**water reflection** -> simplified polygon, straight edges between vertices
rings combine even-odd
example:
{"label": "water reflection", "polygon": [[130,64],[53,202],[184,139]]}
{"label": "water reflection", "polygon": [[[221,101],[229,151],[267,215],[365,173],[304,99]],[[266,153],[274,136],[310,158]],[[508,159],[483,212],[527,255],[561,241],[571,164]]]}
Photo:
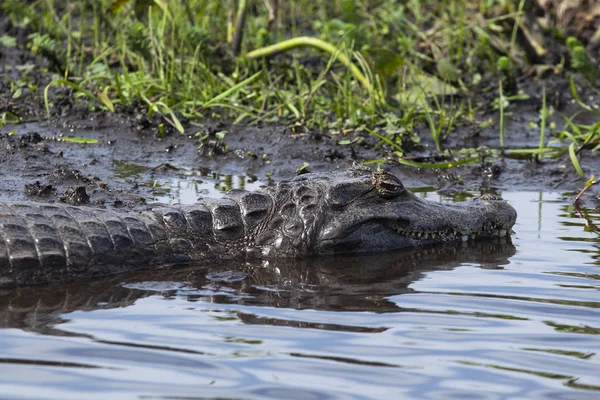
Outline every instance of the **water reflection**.
{"label": "water reflection", "polygon": [[586,210],[587,221],[580,219],[576,211],[558,195],[531,193],[502,193],[520,213],[511,243],[486,243],[465,247],[440,247],[366,257],[343,257],[262,264],[215,264],[158,271],[147,271],[105,279],[51,287],[27,288],[0,292],[1,329],[0,334],[0,392],[10,397],[43,398],[242,398],[246,399],[285,398],[404,398],[445,399],[455,397],[503,399],[508,398],[590,399],[598,397],[600,369],[600,311],[598,253],[600,238],[589,226],[600,220],[597,210]]}
{"label": "water reflection", "polygon": [[[463,245],[411,249],[403,252],[363,256],[344,256],[298,260],[274,260],[258,264],[229,262],[222,265],[198,266],[137,272],[97,280],[52,286],[7,289],[0,292],[0,311],[5,316],[0,322],[2,328],[18,328],[55,334],[52,327],[64,321],[60,315],[79,310],[87,311],[132,306],[137,299],[160,293],[162,297],[185,296],[188,302],[206,301],[217,304],[222,303],[301,309],[320,309],[336,311],[398,312],[398,306],[388,300],[388,296],[414,292],[409,286],[427,271],[452,269],[466,263],[483,268],[501,269],[515,252],[515,247],[507,240],[497,240]],[[255,316],[241,313],[237,316],[246,323],[285,324],[274,320],[266,322]],[[294,321],[285,321],[291,326],[297,326]]]}
{"label": "water reflection", "polygon": [[153,200],[160,203],[173,204],[192,204],[197,202],[200,197],[219,198],[225,193],[233,189],[238,189],[255,191],[265,184],[252,176],[224,175],[201,170],[190,172],[194,178],[189,178],[184,180],[176,178],[172,179],[162,180],[161,185],[163,192],[155,192]]}
{"label": "water reflection", "polygon": [[125,160],[112,159],[112,169],[116,178],[130,180],[141,186],[150,188],[152,193],[151,201],[168,204],[193,204],[201,197],[220,198],[225,193],[233,189],[239,189],[253,191],[264,185],[256,176],[250,175],[246,176],[242,175],[222,174],[205,167],[190,169],[181,168],[175,165],[165,163],[153,166],[141,165]]}

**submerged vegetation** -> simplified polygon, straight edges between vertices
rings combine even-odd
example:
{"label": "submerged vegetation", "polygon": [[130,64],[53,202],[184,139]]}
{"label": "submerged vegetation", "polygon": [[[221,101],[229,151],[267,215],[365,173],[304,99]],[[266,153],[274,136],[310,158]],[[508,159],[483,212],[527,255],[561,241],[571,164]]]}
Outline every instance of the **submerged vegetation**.
{"label": "submerged vegetation", "polygon": [[[584,175],[577,157],[581,149],[600,149],[600,122],[582,125],[571,115],[560,121],[547,119],[553,110],[540,97],[546,76],[571,79],[572,95],[581,112],[600,114],[598,110],[580,98],[578,90],[592,91],[600,72],[580,39],[569,36],[557,27],[538,23],[539,7],[535,1],[512,0],[442,1],[420,0],[396,1],[337,0],[329,2],[258,0],[251,1],[189,0],[40,0],[36,1],[4,0],[0,7],[17,34],[0,36],[0,46],[22,46],[47,60],[49,79],[42,82],[29,78],[26,64],[19,75],[5,74],[11,99],[29,94],[43,104],[48,116],[56,112],[56,105],[66,93],[84,106],[113,112],[134,109],[161,116],[160,133],[169,128],[183,133],[190,124],[211,117],[252,124],[281,122],[302,129],[322,129],[338,135],[341,146],[354,142],[350,132],[367,132],[391,147],[399,162],[424,167],[446,167],[481,159],[479,149],[464,149],[460,154],[448,153],[443,145],[458,124],[470,124],[477,129],[496,128],[503,154],[528,155],[539,159],[568,153],[578,174]],[[505,136],[505,118],[534,93],[540,98],[540,119],[531,123],[539,128],[540,144],[538,148],[514,149]],[[405,152],[419,143],[425,133],[431,137],[440,161],[418,163],[405,157]],[[20,116],[10,110],[2,112],[0,124],[18,121]],[[556,57],[548,57],[550,45],[565,50]],[[500,117],[491,119],[489,113],[498,111]]]}

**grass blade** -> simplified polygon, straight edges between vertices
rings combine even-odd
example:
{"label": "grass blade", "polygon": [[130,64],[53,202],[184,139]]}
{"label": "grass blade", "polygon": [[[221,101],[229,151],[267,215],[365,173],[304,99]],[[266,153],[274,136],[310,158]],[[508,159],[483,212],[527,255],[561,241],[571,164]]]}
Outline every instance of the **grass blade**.
{"label": "grass blade", "polygon": [[74,143],[79,144],[94,144],[98,143],[98,140],[96,139],[80,137],[64,137],[60,139],[64,142]]}
{"label": "grass blade", "polygon": [[578,104],[579,105],[587,111],[591,112],[595,114],[600,115],[600,111],[592,108],[583,102],[578,95],[573,76],[570,77],[570,82],[571,92],[573,96],[573,97]]}
{"label": "grass blade", "polygon": [[504,148],[504,135],[505,131],[504,118],[504,104],[503,87],[503,83],[501,79],[499,86],[499,97],[500,95],[499,101],[500,107],[499,105],[500,119],[500,144],[501,148]]}
{"label": "grass blade", "polygon": [[401,164],[414,167],[421,168],[441,168],[448,169],[460,165],[479,162],[480,158],[477,156],[459,160],[437,163],[422,163],[400,158],[397,161]]}
{"label": "grass blade", "polygon": [[579,176],[583,179],[585,179],[585,176],[580,164],[577,158],[575,148],[575,144],[573,141],[569,146],[569,154],[571,161]]}
{"label": "grass blade", "polygon": [[249,52],[246,56],[249,60],[270,56],[299,47],[312,47],[332,54],[338,54],[338,60],[347,67],[358,81],[364,86],[367,91],[375,96],[377,100],[382,100],[379,93],[375,91],[371,83],[354,63],[346,55],[341,52],[334,46],[320,39],[306,36],[303,36],[283,41],[279,43]]}
{"label": "grass blade", "polygon": [[246,86],[253,82],[262,75],[262,71],[260,71],[223,92],[204,103],[203,107],[208,107],[224,99],[237,92]]}
{"label": "grass blade", "polygon": [[49,108],[48,93],[49,88],[54,85],[61,84],[68,86],[77,91],[83,94],[87,97],[106,107],[109,111],[114,112],[115,108],[112,102],[105,93],[101,92],[97,97],[91,92],[75,83],[64,79],[58,79],[49,83],[46,87],[44,91],[44,98],[47,115],[50,116]]}
{"label": "grass blade", "polygon": [[541,117],[540,136],[540,140],[539,145],[540,155],[543,153],[541,153],[544,146],[545,137],[546,121],[547,117],[546,98],[546,93],[545,86],[543,87],[542,98],[542,106]]}

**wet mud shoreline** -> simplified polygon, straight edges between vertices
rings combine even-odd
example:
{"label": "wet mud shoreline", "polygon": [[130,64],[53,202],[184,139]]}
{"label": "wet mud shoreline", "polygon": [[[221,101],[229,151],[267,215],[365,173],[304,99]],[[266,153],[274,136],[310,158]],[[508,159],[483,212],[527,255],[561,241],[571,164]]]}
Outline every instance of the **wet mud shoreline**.
{"label": "wet mud shoreline", "polygon": [[[384,147],[377,147],[377,138],[362,135],[361,144],[341,145],[337,143],[345,136],[292,130],[286,127],[270,127],[260,128],[218,123],[188,130],[190,134],[168,133],[162,137],[140,127],[136,119],[126,115],[102,113],[93,113],[84,118],[78,116],[0,127],[0,199],[5,200],[60,202],[121,207],[136,207],[155,200],[157,195],[169,190],[167,182],[219,182],[223,176],[236,176],[250,183],[267,184],[291,178],[301,172],[324,172],[348,168],[353,164],[375,160],[387,160],[383,166],[401,178],[407,187],[430,187],[449,195],[460,192],[497,190],[552,191],[575,195],[585,184],[577,175],[567,155],[554,159],[544,159],[540,162],[532,158],[487,157],[474,164],[467,164],[447,169],[427,169],[398,165],[392,153]],[[497,148],[497,133],[471,133],[467,127],[460,127],[464,132],[451,135],[455,143],[446,143],[449,148],[463,146]],[[520,146],[535,146],[536,137],[519,128],[521,121],[509,119],[507,140]],[[600,166],[596,157],[584,153],[581,162],[586,173],[592,174]],[[422,148],[409,154],[416,159],[427,159],[433,144],[424,142]],[[586,202],[596,202],[597,189],[593,186],[585,196]],[[192,136],[194,132],[207,132],[209,137],[202,142]],[[66,140],[73,138],[93,139],[96,143],[75,143]],[[217,131],[228,132],[223,140],[214,138]]]}

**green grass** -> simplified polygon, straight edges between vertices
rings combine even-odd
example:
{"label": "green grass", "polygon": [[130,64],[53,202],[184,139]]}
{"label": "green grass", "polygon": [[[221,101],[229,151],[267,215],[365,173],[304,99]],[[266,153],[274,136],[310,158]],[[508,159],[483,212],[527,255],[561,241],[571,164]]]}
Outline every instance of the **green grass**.
{"label": "green grass", "polygon": [[[0,6],[13,25],[29,32],[25,46],[48,61],[51,79],[40,88],[29,80],[10,81],[11,96],[20,96],[27,89],[43,102],[49,116],[53,115],[62,89],[67,88],[76,102],[86,107],[114,112],[142,105],[150,116],[161,115],[160,133],[169,126],[176,131],[194,130],[193,122],[213,117],[250,124],[279,123],[340,132],[340,145],[352,143],[344,134],[354,131],[371,132],[384,145],[389,146],[400,161],[410,165],[404,150],[419,143],[420,133],[429,131],[438,154],[444,154],[444,142],[456,125],[476,123],[477,108],[500,108],[500,143],[508,154],[527,154],[541,158],[569,152],[577,169],[577,154],[584,148],[598,149],[599,126],[578,125],[567,119],[564,129],[555,132],[554,148],[545,138],[546,104],[542,105],[539,149],[513,149],[505,142],[504,119],[510,105],[524,96],[513,91],[525,55],[516,38],[526,8],[524,0],[423,0],[397,1],[339,0],[328,2],[280,1],[275,20],[270,20],[264,1],[178,0],[38,0],[34,1],[4,0]],[[567,44],[575,69],[592,82],[597,78],[580,42],[570,38]],[[494,103],[472,105],[472,93],[500,93]],[[472,161],[472,152],[462,160],[449,157],[449,162],[423,163],[423,167],[449,166]],[[0,41],[4,46],[17,46],[15,38],[3,34]],[[585,111],[597,112],[579,99],[573,83],[573,96]],[[19,117],[4,112],[0,125]]]}

